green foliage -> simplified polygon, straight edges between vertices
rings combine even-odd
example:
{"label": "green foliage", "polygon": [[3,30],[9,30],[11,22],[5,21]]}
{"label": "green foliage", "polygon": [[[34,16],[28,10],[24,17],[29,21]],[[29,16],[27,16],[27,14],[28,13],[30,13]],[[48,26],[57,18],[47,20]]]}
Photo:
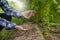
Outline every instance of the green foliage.
{"label": "green foliage", "polygon": [[41,18],[42,22],[42,26],[44,27],[44,33],[47,37],[48,36],[49,28],[49,16],[50,8],[52,1],[53,0],[47,0],[45,4],[44,2],[44,6],[42,8],[41,12],[42,20]]}
{"label": "green foliage", "polygon": [[37,31],[37,32],[41,38],[42,40],[46,40],[45,39],[43,35],[38,26],[37,24],[35,27]]}
{"label": "green foliage", "polygon": [[40,17],[40,9],[39,11],[40,7],[40,1],[38,0],[39,1],[35,0],[31,0],[30,3],[31,7],[29,8],[37,11],[35,12],[37,12],[33,18],[31,18],[31,21],[37,23],[38,23],[41,18]]}
{"label": "green foliage", "polygon": [[15,31],[12,30],[8,30],[8,31],[4,29],[0,32],[0,40],[7,40],[10,35]]}

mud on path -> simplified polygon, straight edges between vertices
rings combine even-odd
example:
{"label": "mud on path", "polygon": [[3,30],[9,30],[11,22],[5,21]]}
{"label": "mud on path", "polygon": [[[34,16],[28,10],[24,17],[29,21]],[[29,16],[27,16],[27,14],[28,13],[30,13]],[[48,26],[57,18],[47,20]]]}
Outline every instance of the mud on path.
{"label": "mud on path", "polygon": [[[35,25],[29,22],[28,23],[24,23],[23,26],[25,28],[31,28],[31,30],[27,32],[24,32],[20,31],[22,32],[17,31],[12,34],[9,38],[8,40],[42,40],[40,36],[38,34],[35,28],[34,27]],[[49,36],[46,40],[60,40],[60,35],[59,34],[53,33],[52,34],[50,31]],[[56,29],[52,29],[52,31],[54,30]]]}

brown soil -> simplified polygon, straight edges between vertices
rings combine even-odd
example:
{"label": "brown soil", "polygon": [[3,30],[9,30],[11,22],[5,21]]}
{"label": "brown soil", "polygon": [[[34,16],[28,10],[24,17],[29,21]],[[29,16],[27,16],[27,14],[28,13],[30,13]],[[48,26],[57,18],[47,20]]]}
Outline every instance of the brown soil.
{"label": "brown soil", "polygon": [[[38,33],[36,32],[36,29],[34,27],[35,27],[35,25],[29,22],[28,23],[25,23],[23,25],[24,28],[32,29],[27,32],[23,32],[21,31],[20,33],[19,31],[14,32],[9,38],[8,40],[42,40],[41,37],[38,35]],[[59,28],[58,27],[56,28],[54,27],[54,28],[51,28],[51,30],[50,30],[51,32],[49,33],[49,37],[46,40],[60,40],[60,35],[59,34],[55,33],[56,30],[58,31],[60,30],[60,27]],[[54,33],[52,33],[53,31]],[[54,29],[55,28],[55,29]]]}

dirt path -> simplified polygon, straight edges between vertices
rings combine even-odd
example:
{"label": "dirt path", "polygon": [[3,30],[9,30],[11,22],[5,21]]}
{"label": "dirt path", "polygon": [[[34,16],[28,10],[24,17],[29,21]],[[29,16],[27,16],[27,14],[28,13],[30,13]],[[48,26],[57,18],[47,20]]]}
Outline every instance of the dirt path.
{"label": "dirt path", "polygon": [[[29,23],[24,23],[23,26],[25,28],[33,28],[29,31],[24,33],[25,32],[19,32],[17,31],[12,34],[8,40],[43,40],[41,38],[36,31],[37,30],[33,27],[36,25]],[[46,40],[60,40],[60,35],[59,34],[53,33],[52,34],[50,31],[49,36]],[[52,31],[55,30],[54,28]],[[28,24],[28,25],[27,26],[27,24]],[[29,25],[30,25],[30,26],[29,27]],[[57,29],[56,28],[56,30],[57,30]]]}

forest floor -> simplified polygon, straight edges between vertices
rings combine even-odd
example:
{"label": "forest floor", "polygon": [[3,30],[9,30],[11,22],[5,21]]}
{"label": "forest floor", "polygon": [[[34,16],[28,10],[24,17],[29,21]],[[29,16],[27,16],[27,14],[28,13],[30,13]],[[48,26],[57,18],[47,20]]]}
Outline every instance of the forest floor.
{"label": "forest floor", "polygon": [[[24,28],[30,28],[32,29],[27,32],[24,32],[20,31],[22,32],[17,31],[12,34],[9,38],[8,40],[42,40],[40,36],[38,34],[35,28],[33,27],[36,25],[29,22],[25,23],[23,25]],[[50,28],[50,30],[49,37],[45,40],[60,40],[60,32],[59,34],[60,30],[60,27],[56,26],[58,27],[54,27]],[[40,30],[42,30],[42,27],[40,27]]]}

